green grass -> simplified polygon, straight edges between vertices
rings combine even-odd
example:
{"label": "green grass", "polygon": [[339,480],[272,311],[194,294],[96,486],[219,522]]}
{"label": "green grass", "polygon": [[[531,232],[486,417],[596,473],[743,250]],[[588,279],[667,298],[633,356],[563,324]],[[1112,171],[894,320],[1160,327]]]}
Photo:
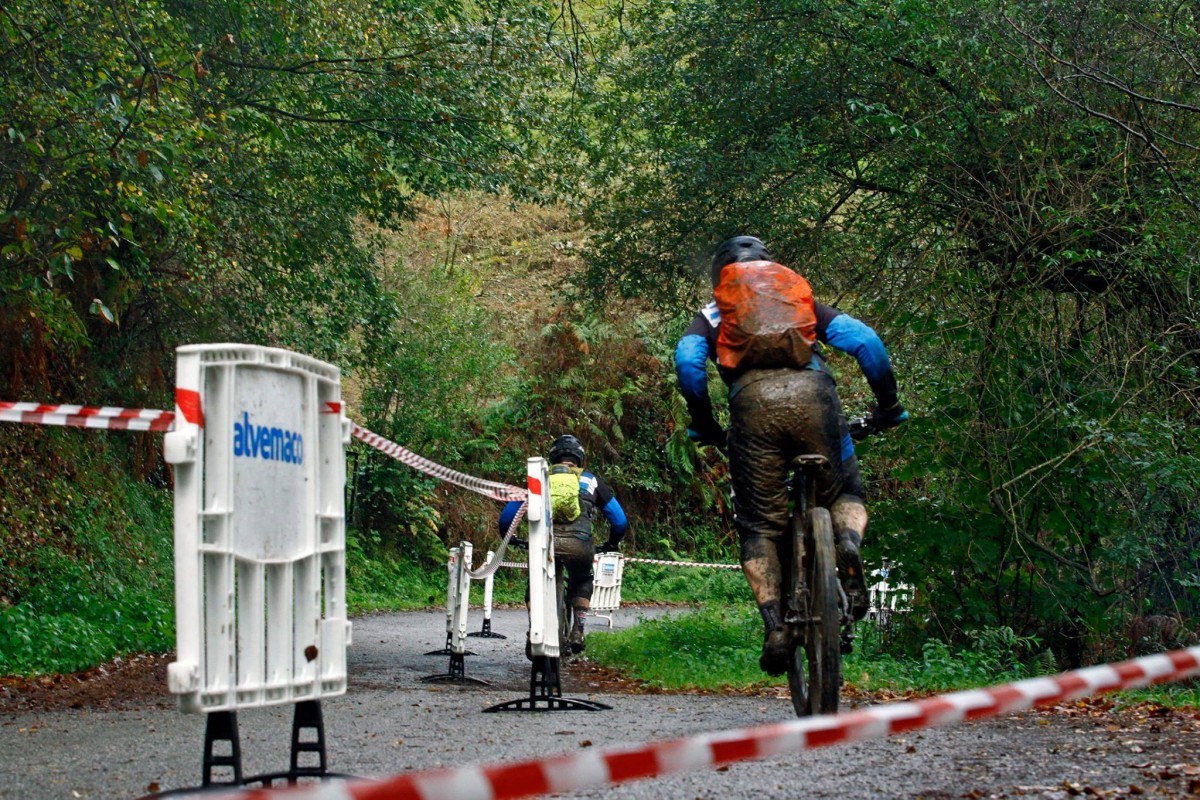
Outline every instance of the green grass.
{"label": "green grass", "polygon": [[174,644],[172,512],[170,490],[126,479],[115,445],[72,437],[73,431],[9,432],[0,440],[0,462],[23,464],[1,482],[0,503],[7,512],[0,542],[0,675],[38,675],[80,671],[126,653],[168,651]]}
{"label": "green grass", "polygon": [[588,659],[618,669],[653,686],[669,689],[717,690],[726,687],[746,687],[780,681],[770,679],[758,670],[758,649],[761,643],[761,624],[755,611],[752,617],[739,610],[716,606],[697,611],[682,611],[654,619],[644,619],[636,626],[618,631],[588,633]]}
{"label": "green grass", "polygon": [[[713,605],[643,621],[635,627],[613,632],[596,631],[588,636],[588,659],[616,669],[653,686],[671,690],[695,690],[744,689],[785,683],[784,678],[772,678],[759,671],[757,665],[762,638],[761,622],[756,610],[746,602],[737,607]],[[880,632],[865,622],[857,626],[858,647],[842,662],[846,686],[863,691],[922,692],[937,693],[989,686],[1058,671],[1049,655],[1031,637],[1019,637],[1005,627],[976,632],[970,647],[956,649],[938,640],[927,640],[918,656],[908,657],[883,652]],[[1162,686],[1118,695],[1118,703],[1151,702],[1171,707],[1200,707],[1200,684]]]}
{"label": "green grass", "polygon": [[745,579],[740,570],[701,568],[684,568],[671,566],[639,563],[627,563],[624,570],[621,590],[622,602],[629,604],[646,603],[684,603],[693,604],[700,602],[735,606],[753,604],[753,599]]}

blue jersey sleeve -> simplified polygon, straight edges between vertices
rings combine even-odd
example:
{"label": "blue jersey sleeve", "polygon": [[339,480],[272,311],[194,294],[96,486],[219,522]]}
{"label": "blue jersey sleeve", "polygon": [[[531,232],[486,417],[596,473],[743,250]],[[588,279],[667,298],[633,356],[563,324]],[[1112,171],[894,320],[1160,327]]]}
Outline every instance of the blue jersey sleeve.
{"label": "blue jersey sleeve", "polygon": [[615,544],[622,539],[628,526],[628,519],[622,507],[615,497],[612,497],[601,509],[609,523],[610,527],[609,543]]}
{"label": "blue jersey sleeve", "polygon": [[503,508],[499,518],[499,531],[501,536],[506,534],[521,505],[521,501],[513,500],[507,503]]}
{"label": "blue jersey sleeve", "polygon": [[710,353],[708,340],[706,336],[691,333],[682,337],[675,350],[675,365],[680,391],[686,402],[691,418],[689,433],[695,434],[694,439],[721,429],[716,421],[708,391],[707,363]]}
{"label": "blue jersey sleeve", "polygon": [[822,339],[830,345],[851,355],[856,359],[875,396],[880,408],[891,408],[897,401],[897,386],[889,356],[880,337],[870,326],[845,313],[838,313],[825,327]]}

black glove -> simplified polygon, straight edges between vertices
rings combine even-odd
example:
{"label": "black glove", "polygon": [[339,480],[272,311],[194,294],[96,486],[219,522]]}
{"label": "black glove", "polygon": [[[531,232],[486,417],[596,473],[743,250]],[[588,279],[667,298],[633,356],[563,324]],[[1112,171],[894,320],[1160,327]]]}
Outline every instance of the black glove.
{"label": "black glove", "polygon": [[524,549],[528,549],[528,540],[523,538],[514,536],[509,542],[511,546]]}
{"label": "black glove", "polygon": [[596,547],[596,552],[600,554],[607,553],[620,553],[619,544],[615,544],[610,541]]}
{"label": "black glove", "polygon": [[687,430],[688,438],[700,445],[707,446],[716,446],[723,449],[726,445],[727,439],[727,432],[718,426],[704,428],[700,430],[690,427]]}
{"label": "black glove", "polygon": [[885,409],[874,408],[867,420],[870,427],[877,431],[882,431],[896,426],[909,420],[909,414],[900,403],[897,402]]}

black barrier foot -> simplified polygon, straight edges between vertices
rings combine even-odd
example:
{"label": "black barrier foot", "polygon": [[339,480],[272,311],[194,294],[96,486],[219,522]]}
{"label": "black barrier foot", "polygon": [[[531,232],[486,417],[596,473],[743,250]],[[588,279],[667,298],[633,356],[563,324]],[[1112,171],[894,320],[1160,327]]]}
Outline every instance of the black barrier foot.
{"label": "black barrier foot", "polygon": [[[236,786],[242,784],[242,764],[236,711],[218,711],[209,714],[206,721],[205,746],[202,780],[202,787],[227,785]],[[232,780],[221,781],[214,778],[214,768],[228,768],[232,770]],[[228,755],[218,755],[214,753],[215,745],[221,742],[228,742],[229,750]]]}
{"label": "black barrier foot", "polygon": [[[452,640],[452,634],[447,634],[446,644],[444,648],[439,650],[427,652],[423,654],[429,656],[442,655],[455,655],[451,648]],[[477,655],[473,651],[465,650],[462,655]]]}
{"label": "black barrier foot", "polygon": [[[328,771],[325,733],[320,702],[316,700],[296,702],[293,719],[290,769],[286,772],[271,773],[243,778],[236,712],[213,712],[208,716],[206,727],[203,783],[201,787],[163,791],[144,796],[141,800],[212,794],[214,787],[229,786],[254,786],[271,787],[277,784],[292,786],[297,785],[301,779],[311,779],[323,782],[333,780],[352,780],[357,776]],[[233,781],[214,781],[213,767],[227,767],[233,770]],[[214,755],[214,744],[229,742],[229,753],[225,755]],[[316,763],[302,766],[300,762],[302,753],[317,754]],[[312,737],[307,740],[304,734],[307,729],[313,731]]]}
{"label": "black barrier foot", "polygon": [[470,683],[480,685],[490,686],[490,682],[477,678],[465,676],[465,667],[464,654],[451,653],[448,673],[438,674],[423,677],[419,680],[423,682],[446,683],[456,683],[461,684]]}
{"label": "black barrier foot", "polygon": [[[243,785],[271,787],[277,784],[292,786],[297,785],[302,777],[322,781],[337,779],[350,779],[355,776],[338,773],[332,773],[327,770],[327,757],[323,715],[319,700],[300,701],[295,705],[292,732],[290,767],[288,772],[269,773],[246,778]],[[301,766],[300,761],[303,753],[315,754],[317,763]],[[307,729],[313,732],[311,739],[305,740],[304,733]]]}
{"label": "black barrier foot", "polygon": [[508,638],[505,635],[492,632],[491,627],[491,622],[490,618],[484,618],[481,631],[466,634],[469,637],[493,638],[504,639]]}
{"label": "black barrier foot", "polygon": [[503,711],[545,711],[576,710],[591,711],[610,710],[612,706],[594,701],[562,697],[558,657],[538,657],[533,659],[531,666],[530,692],[528,697],[501,703],[484,709],[485,714]]}

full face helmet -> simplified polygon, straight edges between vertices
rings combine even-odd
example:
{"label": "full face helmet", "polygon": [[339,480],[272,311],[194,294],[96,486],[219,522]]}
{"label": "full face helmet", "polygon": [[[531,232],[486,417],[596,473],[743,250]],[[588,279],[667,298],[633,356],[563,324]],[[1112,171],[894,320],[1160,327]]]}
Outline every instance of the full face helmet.
{"label": "full face helmet", "polygon": [[562,463],[566,461],[571,461],[580,468],[584,465],[585,455],[584,447],[576,437],[568,434],[559,436],[553,443],[549,452],[549,460],[551,464]]}
{"label": "full face helmet", "polygon": [[772,261],[771,257],[764,243],[756,237],[743,235],[730,238],[718,246],[712,258],[711,267],[711,276],[714,287],[719,282],[721,270],[729,264],[733,263],[755,261]]}

